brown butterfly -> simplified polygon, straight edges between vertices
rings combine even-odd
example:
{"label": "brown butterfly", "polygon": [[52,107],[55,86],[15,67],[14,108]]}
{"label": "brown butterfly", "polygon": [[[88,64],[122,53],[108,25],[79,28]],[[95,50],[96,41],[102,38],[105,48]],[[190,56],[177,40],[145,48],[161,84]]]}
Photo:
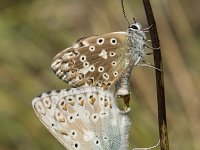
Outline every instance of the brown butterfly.
{"label": "brown butterfly", "polygon": [[135,21],[132,25],[131,24],[126,32],[116,32],[95,36],[86,37],[80,39],[76,42],[70,47],[57,54],[54,58],[51,67],[58,77],[69,84],[72,87],[78,87],[83,85],[90,86],[96,86],[101,87],[105,89],[110,87],[117,80],[123,77],[127,72],[131,68],[136,65],[140,62],[144,61],[145,51],[145,43],[146,39],[145,32],[148,29],[142,29],[141,24]]}

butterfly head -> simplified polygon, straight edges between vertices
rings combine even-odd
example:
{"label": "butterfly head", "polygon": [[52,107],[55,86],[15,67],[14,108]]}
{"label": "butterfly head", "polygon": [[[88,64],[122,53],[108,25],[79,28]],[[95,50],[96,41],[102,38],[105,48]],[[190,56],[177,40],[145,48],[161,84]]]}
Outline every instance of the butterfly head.
{"label": "butterfly head", "polygon": [[135,22],[129,26],[128,29],[129,32],[140,31],[142,28],[141,24],[139,22]]}

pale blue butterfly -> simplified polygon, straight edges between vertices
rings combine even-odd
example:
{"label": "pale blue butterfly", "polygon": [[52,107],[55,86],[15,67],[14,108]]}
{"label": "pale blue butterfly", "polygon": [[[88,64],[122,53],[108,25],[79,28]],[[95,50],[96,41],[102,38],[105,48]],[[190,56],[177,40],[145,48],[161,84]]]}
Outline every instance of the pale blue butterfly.
{"label": "pale blue butterfly", "polygon": [[46,92],[39,96],[35,98],[32,103],[34,109],[37,115],[41,121],[46,127],[60,142],[66,149],[73,150],[81,149],[82,150],[123,150],[127,149],[128,143],[128,129],[130,125],[129,119],[127,115],[130,108],[128,110],[124,111],[119,110],[114,97],[112,93],[107,90],[105,91],[99,88],[95,87],[80,87],[78,88],[73,88],[69,90],[55,90],[48,92]]}

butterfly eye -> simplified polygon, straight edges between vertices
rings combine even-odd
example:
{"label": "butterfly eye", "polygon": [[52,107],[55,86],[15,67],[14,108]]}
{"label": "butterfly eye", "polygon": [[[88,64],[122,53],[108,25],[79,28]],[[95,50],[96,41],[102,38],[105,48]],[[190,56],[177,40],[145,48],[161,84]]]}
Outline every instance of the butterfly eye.
{"label": "butterfly eye", "polygon": [[134,23],[133,25],[129,26],[129,28],[136,30],[138,30],[138,25],[137,27]]}

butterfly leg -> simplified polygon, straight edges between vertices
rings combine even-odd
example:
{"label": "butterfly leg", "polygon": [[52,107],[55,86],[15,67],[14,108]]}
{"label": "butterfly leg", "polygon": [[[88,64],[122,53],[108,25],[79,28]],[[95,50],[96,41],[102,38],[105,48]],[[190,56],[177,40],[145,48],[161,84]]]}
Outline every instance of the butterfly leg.
{"label": "butterfly leg", "polygon": [[152,40],[148,40],[144,38],[142,39],[147,42],[152,42]]}
{"label": "butterfly leg", "polygon": [[150,32],[148,31],[152,28],[153,24],[148,27],[143,29],[144,32]]}
{"label": "butterfly leg", "polygon": [[160,144],[160,139],[157,144],[151,147],[145,148],[135,148],[132,150],[150,150],[155,148],[159,146]]}
{"label": "butterfly leg", "polygon": [[152,52],[148,52],[148,53],[145,54],[147,55],[153,55],[153,53]]}
{"label": "butterfly leg", "polygon": [[137,66],[148,67],[155,69],[159,71],[163,71],[161,69],[157,68],[153,65],[144,61],[144,60],[141,61],[144,62],[141,64],[137,64]]}
{"label": "butterfly leg", "polygon": [[146,47],[150,49],[157,50],[161,49],[159,48],[161,47],[155,48],[151,47],[145,44],[144,47]]}

